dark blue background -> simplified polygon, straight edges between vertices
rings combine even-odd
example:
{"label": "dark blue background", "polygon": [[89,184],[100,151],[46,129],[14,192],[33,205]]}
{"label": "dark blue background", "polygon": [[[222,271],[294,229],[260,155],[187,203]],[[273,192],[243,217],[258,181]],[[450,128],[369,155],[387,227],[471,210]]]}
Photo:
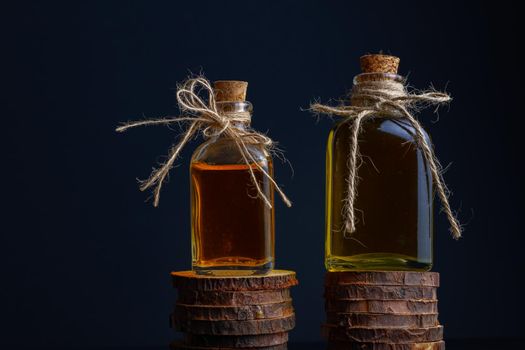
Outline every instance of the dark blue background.
{"label": "dark blue background", "polygon": [[237,79],[250,81],[248,97],[255,107],[253,126],[279,141],[294,169],[294,174],[286,164],[277,164],[276,177],[295,204],[290,210],[277,203],[277,267],[297,270],[301,284],[293,290],[298,322],[291,336],[293,341],[318,341],[323,314],[322,294],[324,227],[324,157],[326,137],[333,122],[327,119],[318,120],[302,110],[318,97],[322,102],[343,95],[359,71],[358,56],[381,50],[401,57],[401,71],[414,87],[446,89],[455,97],[449,109],[441,109],[439,124],[428,110],[420,116],[436,145],[436,152],[444,164],[453,163],[445,177],[454,194],[450,202],[466,225],[465,238],[456,243],[449,236],[443,215],[436,216],[436,271],[441,272],[440,311],[447,338],[523,337],[525,307],[518,288],[523,274],[523,144],[523,58],[517,53],[524,40],[518,33],[518,9],[512,2],[500,1],[491,5],[453,1],[285,1],[263,2],[185,1],[138,1],[102,2],[29,2],[2,9],[2,141],[7,143],[2,152],[1,287],[0,344],[23,345],[165,345],[174,337],[167,323],[174,296],[168,272],[190,268],[188,160],[198,141],[186,149],[163,192],[159,209],[144,202],[148,195],[138,191],[135,177],[145,178],[173,141],[176,132],[160,127],[133,130],[123,135],[113,132],[119,121],[177,113],[173,88],[191,72],[204,72],[209,79]]}

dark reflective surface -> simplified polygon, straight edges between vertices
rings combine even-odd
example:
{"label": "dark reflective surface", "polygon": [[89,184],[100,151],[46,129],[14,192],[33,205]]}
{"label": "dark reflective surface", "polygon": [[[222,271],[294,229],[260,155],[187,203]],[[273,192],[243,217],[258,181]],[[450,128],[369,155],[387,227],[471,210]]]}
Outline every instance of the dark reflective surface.
{"label": "dark reflective surface", "polygon": [[[525,339],[511,339],[496,338],[492,339],[476,339],[446,340],[446,350],[488,350],[517,349],[521,349]],[[57,347],[57,349],[75,349],[90,350],[113,349],[126,350],[124,349],[137,350],[165,350],[170,348],[167,346],[135,347],[80,347]],[[325,343],[320,342],[318,343],[290,343],[288,347],[289,350],[325,350],[326,348]],[[53,347],[38,347],[42,349],[50,349]]]}
{"label": "dark reflective surface", "polygon": [[[446,349],[449,350],[488,350],[517,349],[522,348],[524,339],[511,339],[513,340],[505,339],[465,339],[463,340],[446,340]],[[293,343],[288,346],[288,350],[323,350],[327,348],[324,343]]]}

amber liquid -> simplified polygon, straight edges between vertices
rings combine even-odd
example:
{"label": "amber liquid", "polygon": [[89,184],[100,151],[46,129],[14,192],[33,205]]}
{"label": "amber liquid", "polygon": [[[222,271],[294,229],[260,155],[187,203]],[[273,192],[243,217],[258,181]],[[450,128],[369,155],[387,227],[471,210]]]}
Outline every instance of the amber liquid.
{"label": "amber liquid", "polygon": [[359,168],[358,196],[355,202],[357,223],[355,232],[345,237],[343,209],[348,175],[348,168],[347,164],[351,137],[349,121],[343,122],[333,129],[329,136],[327,156],[327,199],[326,256],[325,263],[328,270],[333,271],[354,269],[367,270],[429,270],[432,264],[432,178],[426,162],[413,142],[413,130],[405,120],[365,120],[359,139],[359,149],[362,156],[362,162]]}
{"label": "amber liquid", "polygon": [[[264,273],[273,268],[274,258],[274,211],[266,206],[263,200],[257,196],[257,191],[251,179],[248,165],[243,164],[225,165],[213,165],[195,161],[191,166],[192,196],[192,231],[193,269],[201,273],[224,274]],[[252,165],[255,176],[264,193],[273,202],[273,189],[270,182],[256,166]],[[272,174],[271,159],[266,171]]]}

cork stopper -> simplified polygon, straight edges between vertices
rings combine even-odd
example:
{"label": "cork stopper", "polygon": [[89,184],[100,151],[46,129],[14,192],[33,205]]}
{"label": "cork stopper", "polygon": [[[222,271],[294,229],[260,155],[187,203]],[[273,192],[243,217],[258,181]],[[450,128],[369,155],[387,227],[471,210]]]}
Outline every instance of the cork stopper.
{"label": "cork stopper", "polygon": [[398,57],[394,56],[379,54],[371,54],[360,57],[360,61],[361,69],[363,73],[386,73],[397,74],[400,60]]}
{"label": "cork stopper", "polygon": [[243,81],[225,80],[215,81],[214,83],[215,97],[217,102],[226,102],[224,101],[233,102],[241,102],[246,100],[246,94],[247,90],[248,82]]}

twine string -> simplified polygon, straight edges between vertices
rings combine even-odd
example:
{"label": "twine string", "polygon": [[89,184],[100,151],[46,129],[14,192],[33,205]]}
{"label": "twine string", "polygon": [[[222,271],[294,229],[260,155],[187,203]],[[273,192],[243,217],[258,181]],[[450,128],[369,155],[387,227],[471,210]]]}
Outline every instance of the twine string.
{"label": "twine string", "polygon": [[[223,135],[232,139],[235,143],[244,163],[248,166],[251,180],[256,188],[258,196],[262,199],[268,208],[272,208],[272,202],[264,192],[257,180],[254,170],[254,166],[268,179],[288,207],[292,206],[291,202],[269,173],[262,167],[252,154],[247,145],[260,145],[270,152],[273,142],[269,137],[250,128],[240,128],[235,125],[241,123],[248,124],[252,118],[249,112],[239,112],[221,111],[218,107],[213,89],[209,81],[203,77],[190,78],[177,87],[176,98],[182,115],[177,117],[170,117],[128,122],[116,128],[116,132],[123,132],[131,128],[142,126],[179,124],[186,123],[190,125],[182,132],[180,141],[173,144],[169,151],[167,159],[159,168],[153,170],[148,179],[141,181],[140,190],[144,191],[153,188],[153,206],[158,207],[162,186],[180,153],[183,148],[194,135],[200,131],[205,138],[217,137]],[[206,96],[206,99],[202,98],[202,94]]]}

